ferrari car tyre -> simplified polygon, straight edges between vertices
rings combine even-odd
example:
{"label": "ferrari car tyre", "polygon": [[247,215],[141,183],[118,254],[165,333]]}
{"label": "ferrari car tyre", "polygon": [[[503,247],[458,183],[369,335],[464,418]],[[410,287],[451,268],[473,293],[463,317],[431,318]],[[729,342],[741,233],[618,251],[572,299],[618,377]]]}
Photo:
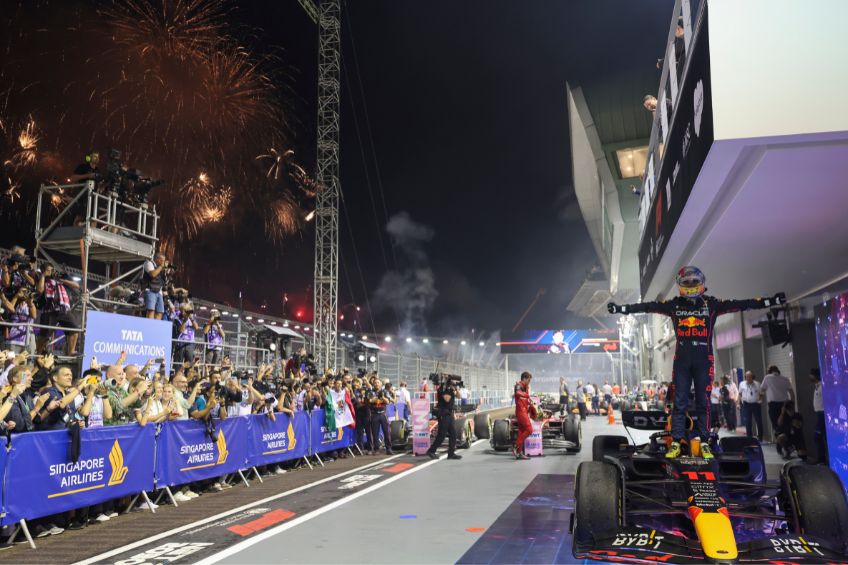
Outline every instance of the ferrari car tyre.
{"label": "ferrari car tyre", "polygon": [[468,426],[465,419],[458,419],[454,421],[454,425],[456,433],[456,444],[458,448],[465,449],[470,448],[471,441],[470,440]]}
{"label": "ferrari car tyre", "polygon": [[566,441],[572,442],[575,446],[567,448],[567,452],[575,453],[580,452],[582,445],[582,429],[579,417],[571,415],[564,419],[562,426],[563,426],[563,439]]}
{"label": "ferrari car tyre", "polygon": [[603,462],[606,455],[616,455],[622,453],[621,446],[629,443],[625,436],[613,435],[601,435],[593,437],[592,448],[592,460],[598,462]]}
{"label": "ferrari car tyre", "polygon": [[474,434],[477,439],[490,439],[490,418],[488,414],[478,414],[474,416]]}
{"label": "ferrari car tyre", "polygon": [[620,469],[612,464],[594,461],[587,461],[580,464],[577,471],[575,493],[575,509],[574,538],[577,544],[591,544],[595,540],[614,534],[619,531],[622,524],[623,498]]}
{"label": "ferrari car tyre", "polygon": [[394,448],[405,447],[407,442],[407,437],[408,437],[406,421],[402,420],[395,420],[390,422],[390,428],[391,446]]}
{"label": "ferrari car tyre", "polygon": [[512,445],[510,430],[511,423],[507,418],[494,421],[492,429],[492,446],[495,451],[507,451]]}
{"label": "ferrari car tyre", "polygon": [[834,471],[829,468],[818,466],[809,466],[801,464],[789,464],[783,471],[785,484],[789,495],[791,511],[787,513],[791,527],[797,534],[809,534],[828,540],[834,548],[838,548],[844,551],[848,548],[845,532],[848,531],[848,503],[840,480]]}

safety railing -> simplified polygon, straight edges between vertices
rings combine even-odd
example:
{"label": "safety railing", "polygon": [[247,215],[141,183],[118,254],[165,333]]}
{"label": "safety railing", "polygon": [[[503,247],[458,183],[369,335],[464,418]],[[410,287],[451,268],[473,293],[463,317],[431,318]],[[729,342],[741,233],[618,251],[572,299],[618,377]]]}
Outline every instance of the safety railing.
{"label": "safety railing", "polygon": [[[147,204],[133,205],[112,192],[102,193],[96,191],[94,180],[82,183],[63,185],[44,185],[40,187],[36,217],[36,238],[40,239],[48,235],[59,226],[74,221],[72,214],[85,202],[85,215],[84,220],[86,228],[100,228],[130,236],[149,243],[157,242],[158,217],[153,206],[152,211]],[[42,228],[42,209],[44,203],[49,203],[51,208],[60,210],[48,225]],[[134,216],[135,222],[129,222]]]}

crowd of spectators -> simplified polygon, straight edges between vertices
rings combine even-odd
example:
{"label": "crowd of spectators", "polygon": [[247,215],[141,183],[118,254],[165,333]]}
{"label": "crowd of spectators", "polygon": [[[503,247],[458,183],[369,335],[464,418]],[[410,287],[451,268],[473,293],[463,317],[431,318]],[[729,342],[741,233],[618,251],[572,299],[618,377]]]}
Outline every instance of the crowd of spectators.
{"label": "crowd of spectators", "polygon": [[[106,366],[91,358],[87,368],[78,375],[67,365],[58,363],[53,355],[32,356],[26,351],[0,351],[0,428],[13,442],[16,434],[68,429],[72,458],[79,429],[125,424],[144,426],[175,420],[196,420],[212,433],[219,419],[256,414],[275,420],[279,415],[322,410],[328,431],[347,426],[357,431],[357,444],[363,453],[392,452],[390,442],[380,445],[379,432],[389,438],[387,407],[392,404],[398,407],[398,418],[409,418],[410,394],[404,381],[397,389],[373,372],[352,373],[348,370],[317,372],[309,354],[302,348],[283,363],[262,364],[255,370],[237,370],[228,355],[220,355],[220,363],[205,363],[195,359],[181,361],[166,375],[164,359],[150,359],[142,367],[127,363],[124,353]],[[119,500],[31,521],[31,530],[36,537],[59,534],[66,529],[79,529],[114,518],[130,501]],[[188,502],[204,493],[230,488],[225,477],[182,486],[174,491],[175,502]],[[288,461],[258,469],[261,475],[282,474],[301,465],[303,461]],[[344,451],[321,454],[324,460],[346,457]],[[145,510],[155,506],[143,502],[136,509]]]}
{"label": "crowd of spectators", "polygon": [[[28,255],[22,246],[13,246],[10,257],[2,262],[2,276],[0,280],[0,319],[3,323],[0,338],[0,347],[17,352],[25,351],[42,354],[52,351],[57,333],[56,328],[60,328],[64,335],[64,352],[71,356],[76,355],[80,333],[70,330],[80,327],[82,309],[80,283],[48,262],[40,269],[34,258]],[[29,325],[35,323],[54,328],[37,331]]]}

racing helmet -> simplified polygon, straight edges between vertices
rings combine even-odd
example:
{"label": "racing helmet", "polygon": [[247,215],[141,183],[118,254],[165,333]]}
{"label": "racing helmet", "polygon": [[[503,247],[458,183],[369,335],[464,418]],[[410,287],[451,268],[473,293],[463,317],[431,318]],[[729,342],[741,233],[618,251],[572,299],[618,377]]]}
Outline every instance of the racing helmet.
{"label": "racing helmet", "polygon": [[694,266],[684,266],[677,272],[676,282],[679,288],[680,296],[693,298],[702,296],[706,290],[705,283],[705,277],[701,270]]}

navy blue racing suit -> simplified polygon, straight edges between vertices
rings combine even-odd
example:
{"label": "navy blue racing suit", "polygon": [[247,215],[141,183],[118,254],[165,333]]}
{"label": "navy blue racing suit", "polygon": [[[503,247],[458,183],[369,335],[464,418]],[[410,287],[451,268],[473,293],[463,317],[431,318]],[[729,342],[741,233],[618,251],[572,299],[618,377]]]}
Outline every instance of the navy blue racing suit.
{"label": "navy blue racing suit", "polygon": [[648,302],[617,306],[621,314],[650,313],[665,315],[671,318],[676,332],[676,347],[672,375],[674,387],[671,434],[676,442],[686,437],[686,415],[688,408],[690,390],[694,380],[695,398],[695,410],[689,414],[694,419],[694,436],[706,441],[710,427],[710,397],[714,374],[713,331],[717,317],[721,315],[751,309],[767,308],[778,303],[773,299],[722,300],[708,295],[692,298],[678,297],[662,302]]}

